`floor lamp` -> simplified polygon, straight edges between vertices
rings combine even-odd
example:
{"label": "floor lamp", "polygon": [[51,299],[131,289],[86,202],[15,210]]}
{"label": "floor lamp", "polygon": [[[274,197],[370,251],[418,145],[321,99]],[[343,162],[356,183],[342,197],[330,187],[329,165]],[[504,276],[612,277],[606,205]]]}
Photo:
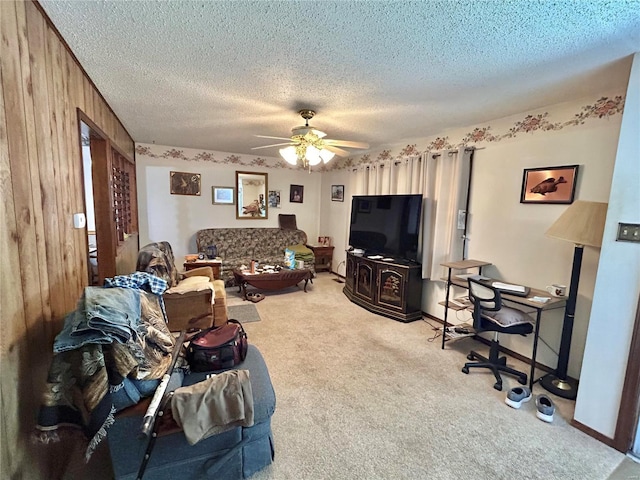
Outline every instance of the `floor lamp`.
{"label": "floor lamp", "polygon": [[575,399],[577,394],[577,381],[569,378],[567,372],[578,289],[583,251],[584,246],[600,247],[602,240],[607,209],[607,203],[584,201],[577,200],[550,226],[544,235],[571,242],[575,244],[572,270],[569,291],[565,309],[557,367],[555,371],[542,377],[541,384],[545,389],[563,398]]}

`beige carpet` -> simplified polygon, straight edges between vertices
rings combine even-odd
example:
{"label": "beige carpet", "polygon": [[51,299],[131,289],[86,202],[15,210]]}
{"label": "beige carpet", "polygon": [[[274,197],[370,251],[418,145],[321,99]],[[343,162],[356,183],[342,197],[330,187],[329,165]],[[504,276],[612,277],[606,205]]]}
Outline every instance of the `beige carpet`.
{"label": "beige carpet", "polygon": [[[517,411],[504,404],[505,393],[493,389],[494,378],[490,373],[478,371],[466,375],[459,371],[470,348],[485,349],[482,345],[470,339],[460,339],[441,350],[439,341],[428,342],[434,335],[433,327],[422,321],[404,324],[370,313],[347,300],[333,275],[322,272],[305,293],[294,288],[282,293],[266,293],[266,299],[256,305],[263,321],[246,325],[249,341],[260,348],[268,364],[276,392],[277,406],[273,419],[276,459],[273,465],[251,478],[257,479],[510,479],[607,479],[626,456],[569,426],[575,403],[554,397],[558,408],[552,425],[536,419],[533,400]],[[518,383],[504,376],[505,392]],[[536,385],[533,393],[549,393]]]}

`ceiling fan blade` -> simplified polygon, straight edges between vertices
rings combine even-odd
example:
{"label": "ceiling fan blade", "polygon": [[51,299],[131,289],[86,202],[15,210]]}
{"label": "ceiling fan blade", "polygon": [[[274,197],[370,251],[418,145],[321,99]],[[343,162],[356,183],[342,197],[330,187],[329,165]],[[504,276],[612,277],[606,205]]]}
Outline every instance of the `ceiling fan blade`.
{"label": "ceiling fan blade", "polygon": [[257,135],[253,135],[256,137],[270,139],[284,140],[291,141],[291,138],[289,137],[279,137],[273,136]]}
{"label": "ceiling fan blade", "polygon": [[347,151],[342,149],[335,146],[327,145],[324,146],[325,149],[330,151],[341,157],[347,157],[351,154]]}
{"label": "ceiling fan blade", "polygon": [[339,140],[329,139],[325,139],[324,142],[328,145],[347,147],[354,148],[365,149],[369,149],[369,143],[351,141]]}
{"label": "ceiling fan blade", "polygon": [[286,142],[288,143],[281,143],[269,145],[254,147],[251,148],[251,150],[255,150],[269,148],[287,145],[295,145],[291,142]]}

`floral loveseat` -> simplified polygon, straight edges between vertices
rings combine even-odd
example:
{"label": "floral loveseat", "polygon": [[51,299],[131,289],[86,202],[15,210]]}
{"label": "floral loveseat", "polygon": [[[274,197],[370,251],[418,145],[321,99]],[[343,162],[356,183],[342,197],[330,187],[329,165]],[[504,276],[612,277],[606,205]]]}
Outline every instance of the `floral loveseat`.
{"label": "floral loveseat", "polygon": [[[304,247],[307,243],[307,234],[301,230],[274,228],[211,228],[200,230],[195,234],[198,252],[206,252],[208,246],[215,245],[219,256],[222,260],[221,278],[227,286],[234,285],[233,269],[244,265],[249,266],[252,260],[257,260],[262,265],[284,265],[284,251],[289,246],[298,245],[302,247],[296,250],[306,250]],[[313,252],[309,249],[304,255],[304,267],[310,269],[315,277]],[[297,253],[295,258],[303,258]]]}

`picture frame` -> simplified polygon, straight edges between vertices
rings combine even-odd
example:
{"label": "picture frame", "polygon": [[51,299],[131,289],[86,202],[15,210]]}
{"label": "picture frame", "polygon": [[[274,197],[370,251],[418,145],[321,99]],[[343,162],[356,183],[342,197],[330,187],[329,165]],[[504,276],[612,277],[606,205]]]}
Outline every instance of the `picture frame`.
{"label": "picture frame", "polygon": [[293,203],[303,203],[304,187],[303,185],[295,185],[291,184],[290,187],[290,202]]}
{"label": "picture frame", "polygon": [[215,205],[235,205],[235,191],[234,187],[212,186],[212,203]]}
{"label": "picture frame", "polygon": [[344,202],[344,185],[332,185],[331,188],[331,200],[334,201],[340,202]]}
{"label": "picture frame", "polygon": [[331,246],[331,241],[329,236],[319,236],[318,238],[317,245],[320,246]]}
{"label": "picture frame", "polygon": [[170,171],[170,193],[177,195],[184,195],[201,196],[201,174],[185,172]]}
{"label": "picture frame", "polygon": [[524,169],[520,199],[520,203],[551,204],[569,204],[573,203],[575,194],[579,165],[569,165],[563,166],[543,167]]}
{"label": "picture frame", "polygon": [[268,206],[271,208],[281,208],[281,191],[279,190],[269,190],[268,193]]}

